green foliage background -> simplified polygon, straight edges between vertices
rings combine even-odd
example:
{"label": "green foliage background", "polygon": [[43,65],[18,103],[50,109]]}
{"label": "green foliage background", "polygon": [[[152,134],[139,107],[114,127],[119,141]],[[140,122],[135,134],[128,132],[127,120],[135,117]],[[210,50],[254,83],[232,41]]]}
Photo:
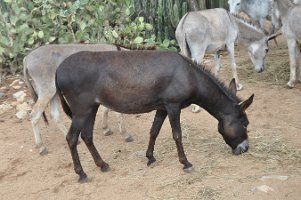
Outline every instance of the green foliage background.
{"label": "green foliage background", "polygon": [[55,43],[115,43],[126,46],[130,48],[140,48],[155,45],[161,46],[163,48],[169,48],[169,44],[175,44],[175,42],[168,43],[168,45],[163,46],[157,43],[155,34],[153,30],[153,25],[145,22],[143,17],[136,16],[134,19],[133,15],[134,11],[133,0],[75,0],[66,2],[58,0],[0,0],[0,68],[7,68],[13,73],[19,71],[22,66],[23,57],[31,50],[44,44]]}
{"label": "green foliage background", "polygon": [[132,49],[156,48],[176,50],[177,45],[174,39],[174,31],[179,20],[188,10],[186,0],[69,0],[65,1],[59,0],[0,0],[0,70],[5,69],[12,73],[20,71],[22,67],[22,61],[24,57],[31,50],[45,44],[56,43],[112,43],[119,44]]}

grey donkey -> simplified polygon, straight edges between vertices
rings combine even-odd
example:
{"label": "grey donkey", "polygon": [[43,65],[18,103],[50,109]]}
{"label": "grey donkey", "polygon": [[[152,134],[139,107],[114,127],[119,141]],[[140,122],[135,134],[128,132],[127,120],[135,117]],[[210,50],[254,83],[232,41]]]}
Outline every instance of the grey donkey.
{"label": "grey donkey", "polygon": [[[66,137],[67,130],[64,124],[60,118],[60,114],[59,110],[60,102],[58,95],[56,94],[55,79],[55,73],[57,68],[62,61],[69,56],[80,51],[115,51],[120,50],[120,47],[108,44],[61,44],[59,45],[48,45],[42,46],[30,52],[23,60],[24,70],[23,68],[24,78],[27,86],[34,99],[35,103],[31,112],[30,117],[33,130],[36,147],[40,149],[40,154],[45,155],[48,151],[45,145],[43,144],[39,128],[39,121],[43,114],[47,122],[44,112],[48,104],[50,103],[50,114],[58,127],[64,134]],[[116,113],[118,119],[119,131],[127,143],[133,140],[131,135],[126,130],[122,114]],[[109,135],[113,133],[109,127],[108,129],[108,114],[109,110],[108,108],[104,108],[102,124],[103,131],[105,135]],[[32,81],[29,80],[31,76]]]}

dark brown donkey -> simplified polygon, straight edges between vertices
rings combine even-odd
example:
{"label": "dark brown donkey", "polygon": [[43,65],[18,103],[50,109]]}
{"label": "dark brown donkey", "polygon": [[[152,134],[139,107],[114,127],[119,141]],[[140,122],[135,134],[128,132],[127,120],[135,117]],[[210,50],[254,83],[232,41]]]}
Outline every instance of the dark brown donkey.
{"label": "dark brown donkey", "polygon": [[155,142],[164,120],[168,116],[172,129],[173,137],[175,141],[180,162],[184,165],[184,171],[190,171],[193,165],[187,160],[182,143],[182,135],[180,123],[180,117],[181,109],[193,104],[197,104],[205,109],[219,121],[218,130],[236,155],[247,151],[249,149],[247,131],[248,120],[245,111],[253,101],[254,94],[248,100],[241,102],[236,96],[236,88],[234,78],[231,82],[228,90],[212,74],[196,65],[191,60],[173,52],[145,51],[113,52],[81,52],[74,54],[67,58],[61,63],[56,72],[56,86],[61,99],[64,110],[73,120],[67,136],[67,140],[72,156],[75,171],[79,176],[79,182],[87,181],[87,175],[83,170],[78,156],[77,145],[79,134],[89,149],[97,166],[103,171],[109,170],[109,165],[103,161],[93,143],[93,127],[98,107],[101,104],[118,112],[130,114],[144,113],[156,110],[155,118],[150,131],[150,138],[146,156],[148,160],[147,166],[153,165],[156,161],[153,155]]}

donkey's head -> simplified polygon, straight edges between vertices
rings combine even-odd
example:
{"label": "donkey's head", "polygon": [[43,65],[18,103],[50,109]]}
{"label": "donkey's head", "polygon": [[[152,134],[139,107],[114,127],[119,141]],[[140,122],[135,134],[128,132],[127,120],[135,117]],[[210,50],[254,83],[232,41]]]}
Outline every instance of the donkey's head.
{"label": "donkey's head", "polygon": [[262,38],[262,39],[251,43],[248,48],[248,53],[252,62],[255,67],[255,71],[259,73],[263,72],[265,68],[265,61],[267,54],[269,50],[268,46],[268,42],[273,39],[277,37],[277,36],[282,33],[276,33],[269,36]]}
{"label": "donkey's head", "polygon": [[230,13],[233,14],[239,14],[241,10],[241,0],[228,0],[229,8]]}
{"label": "donkey's head", "polygon": [[[223,120],[220,120],[218,124],[218,130],[219,132],[223,137],[225,141],[232,149],[233,154],[238,155],[248,150],[249,146],[247,131],[247,127],[249,123],[245,110],[250,106],[253,101],[254,93],[252,96],[247,99],[247,100],[237,104],[233,105],[234,109],[234,112],[225,115]],[[233,79],[230,84],[230,90],[236,93],[236,87],[234,79]]]}

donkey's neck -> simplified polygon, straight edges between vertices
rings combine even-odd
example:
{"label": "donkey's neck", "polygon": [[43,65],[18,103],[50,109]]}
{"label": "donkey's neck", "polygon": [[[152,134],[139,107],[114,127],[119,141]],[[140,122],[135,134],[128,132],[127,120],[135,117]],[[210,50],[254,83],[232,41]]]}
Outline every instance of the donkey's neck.
{"label": "donkey's neck", "polygon": [[253,42],[258,41],[265,37],[267,37],[266,36],[263,30],[256,26],[248,22],[243,19],[233,16],[233,18],[235,21],[238,27],[239,32],[238,35],[237,42],[242,44],[249,45]]}
{"label": "donkey's neck", "polygon": [[240,101],[239,100],[236,96],[231,94],[217,79],[210,74],[208,75],[209,72],[204,72],[199,78],[197,89],[197,99],[201,99],[203,101],[199,101],[193,102],[206,110],[219,121],[223,120],[225,115],[228,115],[234,112],[234,105],[238,103]]}

